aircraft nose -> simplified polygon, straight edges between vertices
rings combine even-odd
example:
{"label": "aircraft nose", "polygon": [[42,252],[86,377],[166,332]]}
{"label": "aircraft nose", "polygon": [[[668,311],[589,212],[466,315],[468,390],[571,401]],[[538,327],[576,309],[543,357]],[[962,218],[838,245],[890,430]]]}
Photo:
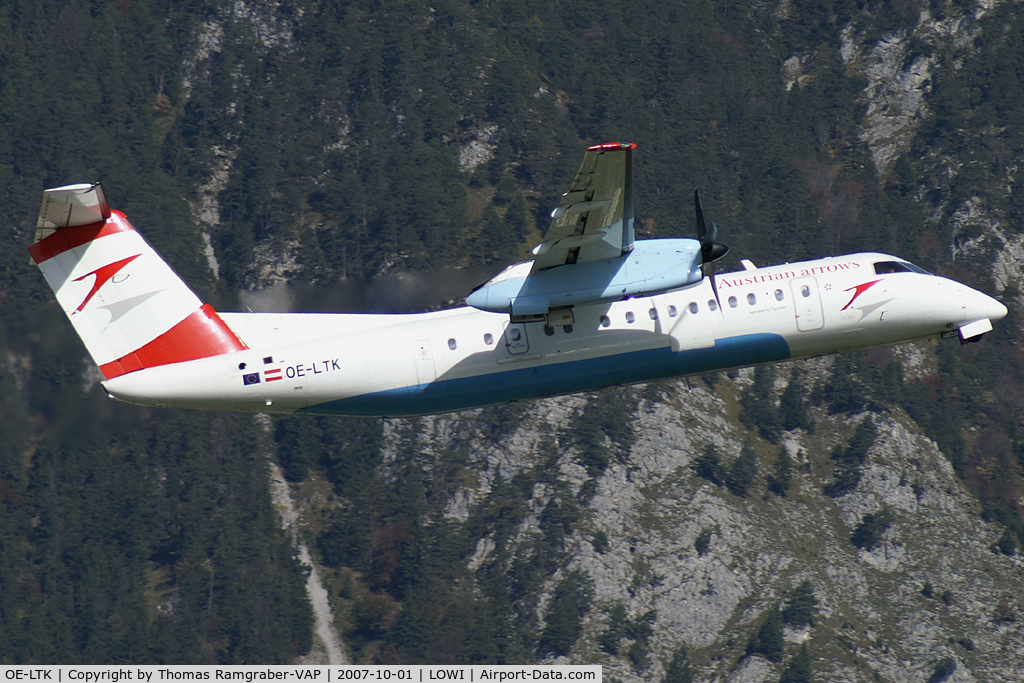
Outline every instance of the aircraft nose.
{"label": "aircraft nose", "polygon": [[1006,306],[997,300],[990,298],[990,311],[988,317],[992,320],[999,320],[1003,318],[1008,314],[1008,310]]}
{"label": "aircraft nose", "polygon": [[994,322],[1000,320],[1006,316],[1008,312],[1007,307],[996,299],[975,290],[968,290],[965,297],[964,308],[967,319],[975,320],[986,318]]}
{"label": "aircraft nose", "polygon": [[997,300],[979,292],[979,301],[977,305],[979,309],[983,311],[983,314],[991,320],[996,321],[1003,318],[1008,314],[1008,310],[1006,306]]}

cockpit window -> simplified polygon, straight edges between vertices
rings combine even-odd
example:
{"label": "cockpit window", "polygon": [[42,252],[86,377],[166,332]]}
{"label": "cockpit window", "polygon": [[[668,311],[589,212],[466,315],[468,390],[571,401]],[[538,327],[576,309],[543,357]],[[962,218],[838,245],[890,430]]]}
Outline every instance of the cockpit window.
{"label": "cockpit window", "polygon": [[912,272],[905,264],[894,261],[888,261],[884,262],[878,262],[874,263],[874,268],[875,274],[886,274],[902,272]]}
{"label": "cockpit window", "polygon": [[875,274],[887,274],[905,272],[912,272],[922,274],[930,274],[922,268],[907,262],[891,261],[885,261],[883,262],[877,262],[873,264]]}
{"label": "cockpit window", "polygon": [[908,262],[904,262],[903,265],[907,266],[910,270],[916,273],[928,275],[931,275],[931,273],[920,267]]}

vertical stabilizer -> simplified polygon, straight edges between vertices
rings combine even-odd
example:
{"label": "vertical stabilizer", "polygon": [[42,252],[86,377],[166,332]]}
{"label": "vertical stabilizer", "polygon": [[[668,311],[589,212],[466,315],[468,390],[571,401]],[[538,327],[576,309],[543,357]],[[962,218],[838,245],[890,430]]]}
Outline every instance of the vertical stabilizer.
{"label": "vertical stabilizer", "polygon": [[106,379],[147,368],[234,352],[248,348],[208,304],[204,305],[118,211],[111,211],[98,184],[83,184],[45,190],[35,240],[29,251],[56,295],[58,301]]}

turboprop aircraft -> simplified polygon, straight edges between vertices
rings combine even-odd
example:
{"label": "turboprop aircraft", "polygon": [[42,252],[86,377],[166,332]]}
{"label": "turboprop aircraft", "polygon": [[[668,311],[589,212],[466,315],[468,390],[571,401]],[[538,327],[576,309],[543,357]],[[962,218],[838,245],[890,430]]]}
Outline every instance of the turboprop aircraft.
{"label": "turboprop aircraft", "polygon": [[1008,310],[998,301],[965,285],[931,274],[899,258],[881,253],[862,253],[759,268],[744,260],[744,271],[714,275],[713,264],[728,248],[716,242],[717,227],[708,227],[695,192],[697,238],[634,240],[633,144],[610,143],[589,147],[571,187],[551,214],[550,228],[530,261],[513,265],[466,296],[467,306],[420,314],[331,314],[219,313],[199,299],[117,211],[111,210],[98,183],[46,189],[31,254],[104,377],[105,391],[115,399],[142,405],[259,412],[397,416],[434,413],[899,343],[931,336],[956,337],[963,343],[979,340]]}

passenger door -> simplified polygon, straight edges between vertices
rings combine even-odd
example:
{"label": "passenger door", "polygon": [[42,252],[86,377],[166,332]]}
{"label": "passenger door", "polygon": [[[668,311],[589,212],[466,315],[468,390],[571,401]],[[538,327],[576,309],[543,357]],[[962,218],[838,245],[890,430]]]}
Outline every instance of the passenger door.
{"label": "passenger door", "polygon": [[824,326],[824,319],[821,298],[815,277],[802,277],[790,281],[791,290],[794,298],[796,320],[798,331],[805,332],[819,330]]}

